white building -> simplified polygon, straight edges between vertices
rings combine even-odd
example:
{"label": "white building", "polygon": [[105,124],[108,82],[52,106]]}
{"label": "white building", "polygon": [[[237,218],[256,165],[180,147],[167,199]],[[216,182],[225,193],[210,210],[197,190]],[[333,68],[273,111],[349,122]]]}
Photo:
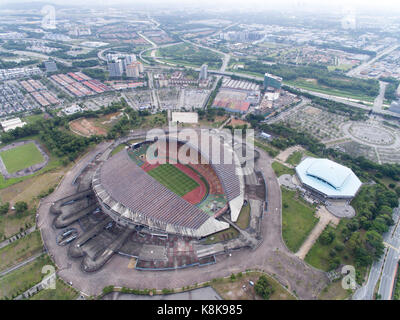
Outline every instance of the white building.
{"label": "white building", "polygon": [[14,118],[0,122],[1,125],[5,133],[16,128],[25,126],[27,124],[24,122],[22,122],[20,118]]}

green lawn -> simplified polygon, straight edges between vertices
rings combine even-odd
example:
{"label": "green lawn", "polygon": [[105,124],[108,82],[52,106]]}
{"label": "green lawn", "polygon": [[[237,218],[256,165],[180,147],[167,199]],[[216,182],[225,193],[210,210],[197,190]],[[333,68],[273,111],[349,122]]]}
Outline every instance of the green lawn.
{"label": "green lawn", "polygon": [[39,231],[35,231],[27,236],[13,242],[0,250],[0,271],[4,271],[9,268],[17,264],[42,251],[43,247]]}
{"label": "green lawn", "polygon": [[301,151],[295,151],[288,157],[286,161],[287,163],[292,165],[295,166],[299,164],[302,158],[303,154],[303,152]]}
{"label": "green lawn", "polygon": [[0,155],[5,165],[8,172],[13,173],[44,161],[44,159],[42,155],[34,143],[33,142],[24,145],[1,152]]}
{"label": "green lawn", "polygon": [[272,163],[272,168],[274,171],[277,177],[278,177],[284,174],[288,174],[292,175],[295,174],[295,170],[284,165],[276,161]]}
{"label": "green lawn", "polygon": [[42,274],[42,268],[46,265],[53,265],[49,257],[46,255],[40,257],[26,265],[0,278],[0,299],[4,299],[6,298],[10,299],[27,290],[32,287],[36,284],[40,282],[46,274]]}
{"label": "green lawn", "polygon": [[[52,171],[59,168],[63,166],[61,157],[60,158],[49,150],[48,151],[40,140],[39,135],[30,136],[15,140],[14,142],[25,140],[35,140],[39,142],[42,146],[47,154],[50,155],[50,159],[48,163],[45,167],[31,175],[16,178],[12,178],[5,180],[3,176],[0,173],[0,190],[8,187],[19,182],[26,180],[46,172]],[[0,147],[3,147],[7,144],[0,144]]]}
{"label": "green lawn", "polygon": [[296,166],[300,163],[303,156],[310,157],[318,158],[317,156],[306,150],[304,151],[296,151],[291,154],[286,161],[286,163],[293,165],[291,166]]}
{"label": "green lawn", "polygon": [[302,200],[297,198],[297,193],[294,191],[290,191],[284,188],[281,188],[282,192],[282,232],[283,238],[288,248],[293,252],[297,252],[308,235],[317,223],[319,219],[314,216],[315,208],[307,204]]}
{"label": "green lawn", "polygon": [[204,243],[207,244],[212,244],[224,241],[229,240],[236,238],[239,234],[239,232],[231,226],[228,229],[220,231],[216,233],[209,235],[206,239]]}
{"label": "green lawn", "polygon": [[76,299],[79,293],[76,290],[69,286],[59,279],[57,279],[56,282],[56,289],[52,289],[42,290],[36,294],[31,297],[30,296],[30,300],[72,300]]}
{"label": "green lawn", "polygon": [[171,164],[167,163],[159,166],[149,171],[148,174],[154,178],[169,189],[178,195],[182,196],[199,186],[199,184],[191,178],[177,168]]}

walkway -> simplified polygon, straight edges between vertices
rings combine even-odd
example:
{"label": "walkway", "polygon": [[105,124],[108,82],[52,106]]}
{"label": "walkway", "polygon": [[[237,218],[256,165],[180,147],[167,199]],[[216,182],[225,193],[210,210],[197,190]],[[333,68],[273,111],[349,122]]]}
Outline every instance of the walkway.
{"label": "walkway", "polygon": [[319,219],[318,223],[315,226],[296,254],[300,259],[304,260],[307,254],[319,237],[329,223],[336,227],[340,220],[340,219],[334,216],[327,210],[325,206],[321,206],[316,213],[316,215]]}

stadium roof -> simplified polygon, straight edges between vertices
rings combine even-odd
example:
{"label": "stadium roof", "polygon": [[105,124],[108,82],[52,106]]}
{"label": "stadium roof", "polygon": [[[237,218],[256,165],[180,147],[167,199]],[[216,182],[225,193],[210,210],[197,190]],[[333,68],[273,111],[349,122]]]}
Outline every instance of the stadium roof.
{"label": "stadium roof", "polygon": [[328,159],[319,159],[308,157],[301,162],[296,168],[296,172],[302,183],[328,197],[337,198],[350,198],[355,196],[361,185],[361,182],[351,169],[332,161]]}
{"label": "stadium roof", "polygon": [[93,188],[97,196],[111,209],[122,217],[138,224],[142,224],[171,233],[177,233],[190,236],[201,237],[225,229],[228,225],[215,219],[177,195],[161,184],[143,170],[134,162],[130,159],[126,150],[123,150],[112,157],[101,166],[93,178]]}

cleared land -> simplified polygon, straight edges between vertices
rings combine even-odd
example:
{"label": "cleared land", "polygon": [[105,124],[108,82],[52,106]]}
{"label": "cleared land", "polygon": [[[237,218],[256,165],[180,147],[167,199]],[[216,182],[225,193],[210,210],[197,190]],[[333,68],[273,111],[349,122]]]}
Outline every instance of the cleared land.
{"label": "cleared land", "polygon": [[42,290],[36,294],[31,297],[30,296],[30,300],[73,300],[77,298],[78,294],[76,290],[69,286],[59,279],[57,279],[56,282],[56,289],[52,289]]}
{"label": "cleared land", "polygon": [[[249,281],[256,283],[258,279],[263,273],[257,272],[250,272],[241,276],[239,275],[235,275],[235,279],[233,282],[230,278],[224,279],[217,279],[213,281],[211,285],[224,300],[262,300],[262,298],[255,293],[254,287],[249,284]],[[296,298],[292,295],[274,279],[268,275],[263,274],[267,277],[269,283],[274,289],[274,293],[271,295],[269,300],[295,300]]]}
{"label": "cleared land", "polygon": [[1,152],[0,155],[8,172],[13,173],[44,161],[44,159],[42,155],[34,143],[30,143],[11,149]]}
{"label": "cleared land", "polygon": [[42,256],[30,263],[0,278],[0,299],[10,299],[27,290],[35,285],[41,281],[45,275],[42,271],[43,266],[48,265],[52,265],[51,259],[47,256]]}
{"label": "cleared land", "polygon": [[148,174],[154,178],[166,187],[178,195],[182,196],[199,186],[199,184],[174,166],[171,164],[167,163],[159,166],[149,171]]}
{"label": "cleared land", "polygon": [[105,135],[107,134],[107,130],[103,128],[99,127],[97,127],[94,123],[93,119],[80,118],[70,122],[69,124],[71,131],[80,135],[87,137],[94,135]]}
{"label": "cleared land", "polygon": [[0,250],[0,271],[4,271],[15,265],[22,262],[32,256],[42,251],[43,247],[39,231],[35,231],[27,236],[13,242]]}
{"label": "cleared land", "polygon": [[283,238],[288,248],[293,252],[297,252],[313,228],[317,224],[318,220],[314,215],[315,209],[299,199],[296,199],[297,195],[295,191],[290,191],[282,187],[282,230]]}

